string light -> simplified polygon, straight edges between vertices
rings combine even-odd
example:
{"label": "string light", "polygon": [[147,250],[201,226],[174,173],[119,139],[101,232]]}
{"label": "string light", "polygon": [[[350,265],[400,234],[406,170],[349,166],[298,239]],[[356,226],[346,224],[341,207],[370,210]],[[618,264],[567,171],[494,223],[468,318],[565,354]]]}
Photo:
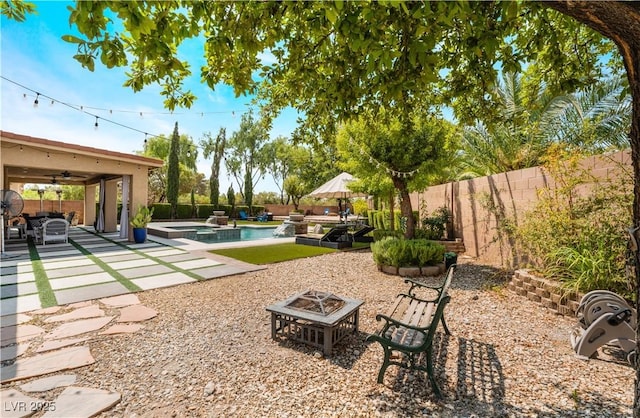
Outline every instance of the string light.
{"label": "string light", "polygon": [[[411,171],[405,172],[391,169],[387,167],[382,163],[376,160],[373,156],[366,152],[366,150],[362,147],[360,147],[360,151],[361,155],[368,157],[369,163],[374,164],[378,169],[382,168],[389,174],[393,175],[392,176],[400,178],[401,177],[405,179],[413,176],[419,172],[419,168]],[[352,137],[350,140],[351,145],[355,147],[357,145]]]}
{"label": "string light", "polygon": [[[79,111],[95,118],[94,127],[97,131],[99,124],[98,119],[117,125],[121,127],[141,133],[145,135],[144,141],[145,149],[148,143],[148,135],[155,137],[159,135],[146,132],[97,115],[89,112],[86,109],[100,110],[107,111],[111,114],[115,112],[128,113],[138,113],[142,119],[146,113],[147,115],[160,114],[169,114],[174,115],[196,114],[202,117],[211,114],[227,114],[230,112],[235,119],[235,110],[214,112],[176,112],[172,111],[162,112],[145,112],[129,110],[122,110],[108,109],[79,105],[75,105],[56,99],[36,91],[26,86],[0,75],[0,78],[18,86],[35,94],[34,107],[38,107],[40,95],[41,96],[51,101],[51,107],[56,102],[62,105],[70,108],[74,110]],[[27,93],[23,93],[23,98],[27,99]],[[197,152],[197,147],[193,152]],[[99,164],[100,161],[95,162]]]}

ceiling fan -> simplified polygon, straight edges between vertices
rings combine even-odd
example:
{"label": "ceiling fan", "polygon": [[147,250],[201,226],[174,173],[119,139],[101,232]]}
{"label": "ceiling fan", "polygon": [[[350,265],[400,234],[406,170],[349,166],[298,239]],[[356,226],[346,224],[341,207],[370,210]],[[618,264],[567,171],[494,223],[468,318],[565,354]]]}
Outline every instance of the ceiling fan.
{"label": "ceiling fan", "polygon": [[47,174],[47,176],[51,176],[52,178],[51,184],[57,184],[58,182],[56,178],[56,177],[60,177],[64,180],[69,180],[73,178],[84,178],[87,176],[73,175],[67,170],[66,170],[59,173],[49,174]]}

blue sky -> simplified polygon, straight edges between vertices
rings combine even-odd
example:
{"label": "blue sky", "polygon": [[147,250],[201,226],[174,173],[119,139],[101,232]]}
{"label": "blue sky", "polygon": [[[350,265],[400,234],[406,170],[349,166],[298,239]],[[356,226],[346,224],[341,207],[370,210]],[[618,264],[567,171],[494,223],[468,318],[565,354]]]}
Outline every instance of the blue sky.
{"label": "blue sky", "polygon": [[[76,32],[69,27],[67,6],[71,2],[61,1],[36,2],[38,14],[27,17],[27,22],[19,23],[2,17],[0,34],[1,58],[0,66],[2,76],[27,88],[60,101],[84,108],[87,112],[99,116],[99,128],[95,128],[95,117],[40,97],[38,106],[34,107],[35,93],[0,78],[1,98],[1,130],[59,141],[130,153],[143,148],[145,133],[170,135],[177,120],[181,134],[188,134],[197,144],[206,131],[216,135],[221,127],[226,127],[227,136],[238,129],[241,115],[249,109],[250,97],[235,98],[231,87],[221,85],[213,91],[199,81],[199,68],[204,59],[202,50],[194,41],[181,51],[189,59],[194,75],[188,84],[198,99],[190,109],[176,109],[173,115],[164,109],[159,87],[152,85],[137,93],[122,85],[126,80],[124,68],[107,69],[98,62],[94,72],[84,69],[72,58],[77,50],[75,45],[63,42],[60,36]],[[289,108],[276,120],[270,133],[271,138],[281,135],[289,137],[296,126],[296,112]],[[268,174],[257,186],[257,191],[278,191]],[[210,176],[210,162],[199,157],[198,171]],[[221,191],[226,191],[231,181],[224,172],[220,177]],[[136,130],[129,129],[107,122],[108,119]]]}

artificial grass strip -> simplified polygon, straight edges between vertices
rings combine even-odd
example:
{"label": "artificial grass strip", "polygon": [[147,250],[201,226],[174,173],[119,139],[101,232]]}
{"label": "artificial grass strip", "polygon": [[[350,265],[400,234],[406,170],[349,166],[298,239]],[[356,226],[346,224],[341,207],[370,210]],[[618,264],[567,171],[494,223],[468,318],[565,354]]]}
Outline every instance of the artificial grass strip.
{"label": "artificial grass strip", "polygon": [[58,303],[47,276],[46,271],[40,258],[34,242],[30,238],[28,241],[28,248],[32,264],[35,281],[38,290],[38,294],[42,307],[45,308],[58,305]]}
{"label": "artificial grass strip", "polygon": [[113,277],[121,284],[130,291],[134,292],[141,291],[142,289],[104,262],[98,257],[93,254],[87,250],[79,244],[71,239],[69,239],[68,242],[81,252],[85,256],[90,259]]}
{"label": "artificial grass strip", "polygon": [[282,244],[223,249],[208,251],[211,253],[228,257],[253,264],[268,264],[286,261],[295,259],[316,256],[336,252],[336,250],[328,248],[302,245],[291,243]]}

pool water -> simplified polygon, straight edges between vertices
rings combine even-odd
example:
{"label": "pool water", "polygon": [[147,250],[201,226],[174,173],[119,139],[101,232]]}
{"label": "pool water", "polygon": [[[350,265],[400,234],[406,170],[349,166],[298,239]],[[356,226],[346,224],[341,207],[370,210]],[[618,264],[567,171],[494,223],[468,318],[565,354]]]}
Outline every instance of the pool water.
{"label": "pool water", "polygon": [[254,228],[240,227],[241,233],[241,240],[253,240],[269,238],[274,238],[273,233],[276,228]]}

